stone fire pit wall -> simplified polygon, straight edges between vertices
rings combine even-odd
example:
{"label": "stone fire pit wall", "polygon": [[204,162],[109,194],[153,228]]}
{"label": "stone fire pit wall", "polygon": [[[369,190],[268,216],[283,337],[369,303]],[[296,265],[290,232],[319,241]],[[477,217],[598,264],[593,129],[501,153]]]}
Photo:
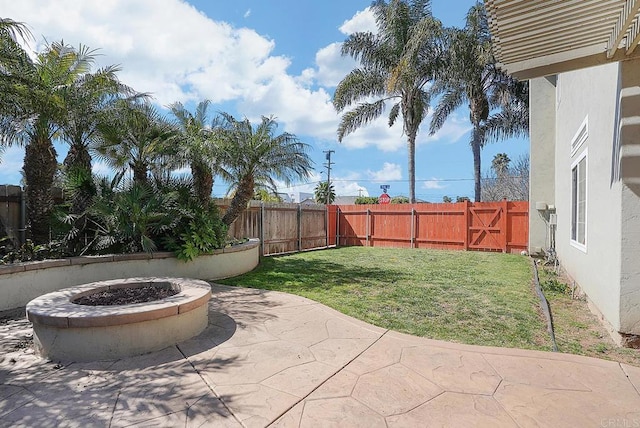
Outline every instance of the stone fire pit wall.
{"label": "stone fire pit wall", "polygon": [[[91,283],[58,291],[41,296],[28,303],[26,307],[27,317],[33,324],[35,349],[42,357],[57,361],[73,361],[80,362],[117,359],[152,352],[191,338],[204,330],[208,322],[208,302],[211,296],[211,288],[205,281],[176,278],[130,278]],[[180,292],[172,296],[155,301],[125,305],[101,306],[89,306],[73,303],[74,299],[85,295],[116,288],[142,287],[147,285],[169,287]]]}

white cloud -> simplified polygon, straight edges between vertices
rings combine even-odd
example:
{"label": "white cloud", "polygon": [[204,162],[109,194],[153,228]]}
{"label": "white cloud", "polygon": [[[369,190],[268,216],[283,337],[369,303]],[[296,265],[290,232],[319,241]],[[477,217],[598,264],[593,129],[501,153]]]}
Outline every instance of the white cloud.
{"label": "white cloud", "polygon": [[438,179],[434,177],[430,180],[426,181],[423,182],[422,188],[427,189],[433,190],[436,189],[443,189],[447,187],[446,185],[442,184],[442,182]]}
{"label": "white cloud", "polygon": [[318,84],[327,87],[336,87],[343,78],[356,67],[357,63],[354,59],[348,56],[342,56],[341,52],[342,44],[337,42],[322,48],[316,53],[315,60],[317,69],[308,69],[303,71],[303,75],[307,75],[316,79]]}
{"label": "white cloud", "polygon": [[391,129],[388,125],[388,116],[383,114],[381,117],[350,134],[343,139],[343,143],[346,147],[351,149],[362,148],[373,146],[380,150],[387,152],[392,152],[400,150],[406,147],[406,137],[403,133],[402,128],[402,124],[398,120]]}
{"label": "white cloud", "polygon": [[[369,196],[367,189],[356,181],[360,176],[356,173],[353,173],[343,176],[332,177],[332,183],[337,196],[357,196],[361,193],[364,196]],[[300,193],[306,193],[313,194],[316,187],[319,182],[326,181],[326,176],[319,172],[314,171],[305,184],[295,184],[289,187],[285,186],[283,182],[276,181],[279,192],[296,195]]]}
{"label": "white cloud", "polygon": [[249,9],[244,13],[243,17],[245,18],[248,18],[251,14],[251,9]]}
{"label": "white cloud", "polygon": [[357,182],[347,181],[341,181],[338,179],[333,183],[337,196],[369,196],[368,190]]}
{"label": "white cloud", "polygon": [[153,93],[160,104],[208,97],[216,102],[234,99],[252,91],[263,82],[285,72],[289,59],[270,55],[276,43],[250,29],[233,27],[226,23],[212,20],[187,3],[179,0],[139,0],[135,2],[120,0],[99,3],[70,0],[43,1],[33,0],[16,1],[1,0],[0,5],[4,15],[29,24],[37,38],[42,36],[49,40],[61,40],[76,46],[81,43],[93,48],[100,48],[98,61],[102,64],[121,64],[124,70],[119,74],[123,81],[138,90]]}
{"label": "white cloud", "polygon": [[393,163],[385,162],[381,170],[377,171],[372,171],[370,170],[366,172],[372,180],[379,182],[394,180],[402,180],[402,170],[400,165]]}
{"label": "white cloud", "polygon": [[[297,76],[289,74],[290,58],[273,54],[276,42],[248,28],[236,28],[227,23],[213,20],[182,0],[112,0],[105,2],[82,2],[75,0],[0,0],[0,7],[4,15],[29,24],[38,40],[61,40],[74,45],[82,43],[92,48],[100,48],[97,60],[101,65],[122,64],[121,80],[139,91],[151,92],[162,106],[175,101],[210,99],[215,103],[233,102],[238,112],[254,121],[262,115],[275,115],[285,130],[302,137],[310,137],[322,143],[335,141],[340,116],[333,107],[331,90],[354,66],[354,60],[340,56],[340,43],[332,43],[316,52],[315,67],[307,69]],[[390,129],[387,123],[388,110],[383,116],[344,138],[343,146],[349,149],[372,148],[387,152],[402,150],[407,146],[400,120]],[[445,139],[458,140],[470,127],[454,116],[437,135],[430,137],[424,129],[418,136],[418,144]],[[375,18],[368,7],[343,23],[339,30],[345,33],[375,30]],[[5,154],[2,169],[13,168],[9,154]],[[23,164],[21,156],[13,170],[18,172]],[[352,192],[356,185],[344,186],[344,192]]]}
{"label": "white cloud", "polygon": [[367,8],[362,11],[357,12],[351,19],[345,21],[338,29],[344,34],[349,35],[356,32],[377,32],[377,27],[374,14],[368,6]]}
{"label": "white cloud", "polygon": [[457,113],[453,113],[447,120],[441,129],[433,135],[428,135],[428,125],[431,120],[432,114],[430,113],[423,123],[423,130],[424,134],[419,134],[418,137],[417,143],[425,142],[425,143],[444,140],[450,143],[454,143],[458,141],[472,129],[472,127],[468,120]]}

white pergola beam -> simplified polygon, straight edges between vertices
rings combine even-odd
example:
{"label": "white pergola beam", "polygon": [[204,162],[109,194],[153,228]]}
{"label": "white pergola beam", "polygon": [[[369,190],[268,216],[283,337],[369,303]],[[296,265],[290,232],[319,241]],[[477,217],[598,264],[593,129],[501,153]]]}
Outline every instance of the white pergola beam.
{"label": "white pergola beam", "polygon": [[631,28],[629,32],[629,37],[627,45],[626,54],[628,56],[632,54],[640,42],[640,19],[634,20]]}
{"label": "white pergola beam", "polygon": [[612,58],[615,54],[620,44],[626,35],[629,29],[634,22],[637,14],[640,9],[640,1],[636,0],[626,0],[623,8],[608,41],[607,58]]}

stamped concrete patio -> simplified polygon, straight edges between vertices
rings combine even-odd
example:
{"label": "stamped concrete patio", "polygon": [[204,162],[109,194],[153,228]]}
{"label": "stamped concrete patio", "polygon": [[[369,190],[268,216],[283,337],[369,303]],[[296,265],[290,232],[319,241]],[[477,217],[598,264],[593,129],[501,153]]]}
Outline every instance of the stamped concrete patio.
{"label": "stamped concrete patio", "polygon": [[0,427],[112,426],[187,427],[195,426],[230,427],[297,427],[496,426],[501,427],[564,426],[627,427],[640,425],[640,368],[612,362],[564,354],[460,345],[405,335],[368,325],[307,299],[286,294],[213,285],[208,327],[202,334],[179,345],[139,357],[94,363],[44,362],[16,342],[29,333],[30,326],[22,320],[0,327],[0,342],[8,352],[0,356]]}

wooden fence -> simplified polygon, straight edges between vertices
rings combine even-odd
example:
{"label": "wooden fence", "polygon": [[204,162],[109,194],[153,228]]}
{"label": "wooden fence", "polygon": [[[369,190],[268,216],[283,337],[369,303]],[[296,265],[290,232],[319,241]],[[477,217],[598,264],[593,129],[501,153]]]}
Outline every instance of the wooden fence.
{"label": "wooden fence", "polygon": [[[359,246],[427,248],[509,252],[519,252],[528,248],[528,202],[437,203],[374,205],[315,205],[263,203],[253,200],[249,207],[230,227],[229,236],[237,238],[261,238],[261,255],[279,254],[332,246]],[[13,238],[21,241],[23,229],[21,225],[22,215],[22,196],[19,186],[0,186],[0,226]],[[223,212],[228,201],[221,200],[217,203]]]}
{"label": "wooden fence", "polygon": [[23,196],[22,190],[20,186],[8,185],[0,185],[0,238],[7,236],[14,242],[18,243],[23,241],[24,228],[22,220],[23,210],[21,205]]}
{"label": "wooden fence", "polygon": [[[261,242],[261,255],[268,255],[295,252],[335,245],[335,232],[331,235],[327,233],[328,220],[327,211],[324,205],[313,205],[282,203],[261,203],[257,201],[251,201],[250,205],[232,225],[229,230],[229,236],[236,238],[259,238]],[[222,212],[227,208],[224,201],[218,204]]]}
{"label": "wooden fence", "polygon": [[336,221],[337,246],[361,246],[427,248],[511,252],[519,252],[528,248],[528,202],[503,202],[418,204],[364,205],[329,206],[330,222]]}
{"label": "wooden fence", "polygon": [[331,205],[326,208],[320,205],[278,204],[263,204],[255,202],[238,218],[229,231],[230,236],[239,238],[252,237],[261,238],[263,255],[278,254],[332,246],[364,246],[410,248],[426,248],[504,252],[508,253],[526,250],[528,246],[528,202],[503,202],[463,203],[369,205]]}

